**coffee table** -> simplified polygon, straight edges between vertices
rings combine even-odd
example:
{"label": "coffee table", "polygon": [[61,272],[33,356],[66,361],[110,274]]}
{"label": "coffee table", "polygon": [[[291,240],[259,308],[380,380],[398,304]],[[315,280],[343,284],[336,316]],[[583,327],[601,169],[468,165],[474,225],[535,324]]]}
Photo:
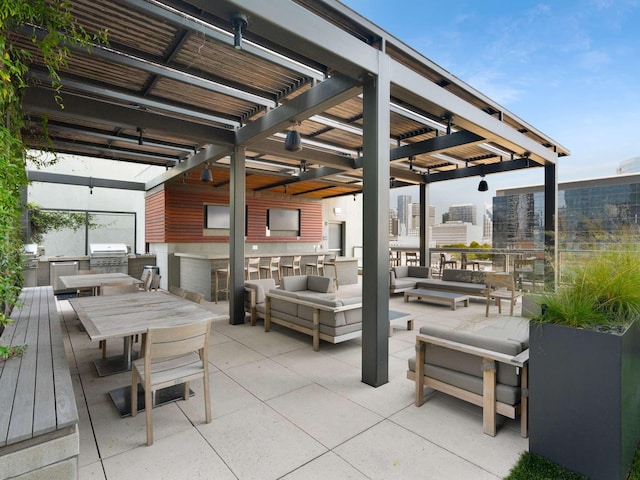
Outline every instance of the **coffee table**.
{"label": "coffee table", "polygon": [[442,303],[449,304],[452,310],[456,310],[456,306],[458,302],[464,302],[465,307],[469,307],[469,297],[466,295],[457,293],[442,291],[423,289],[415,289],[409,290],[404,293],[404,301],[408,302],[411,297],[415,297],[419,300],[423,300],[434,303]]}

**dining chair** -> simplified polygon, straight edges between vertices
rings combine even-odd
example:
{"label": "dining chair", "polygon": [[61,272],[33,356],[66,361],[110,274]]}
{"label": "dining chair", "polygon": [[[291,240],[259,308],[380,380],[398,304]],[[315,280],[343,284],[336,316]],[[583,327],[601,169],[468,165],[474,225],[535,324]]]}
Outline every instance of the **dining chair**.
{"label": "dining chair", "polygon": [[401,259],[400,254],[400,252],[394,252],[393,250],[389,249],[389,262],[390,268],[392,268],[396,266],[400,266]]}
{"label": "dining chair", "polygon": [[480,270],[480,264],[478,261],[472,260],[468,260],[467,254],[468,253],[465,252],[461,253],[461,269],[466,270],[470,264],[472,268],[472,270]]}
{"label": "dining chair", "polygon": [[248,280],[250,280],[252,274],[256,274],[258,279],[260,279],[260,257],[252,257],[247,259],[247,267],[245,268],[246,278]]}
{"label": "dining chair", "polygon": [[324,276],[324,261],[325,255],[317,255],[316,262],[314,263],[306,263],[305,274],[307,274],[310,270],[313,275],[315,270],[316,275],[320,275]]}
{"label": "dining chair", "polygon": [[516,281],[519,290],[523,291],[523,281],[529,281],[531,284],[531,291],[536,291],[535,270],[535,258],[528,258],[526,259],[514,259],[513,264],[513,270]]}
{"label": "dining chair", "polygon": [[200,304],[204,302],[204,295],[200,293],[187,290],[184,297],[187,300],[191,301],[195,303]]}
{"label": "dining chair", "polygon": [[208,357],[208,347],[211,321],[206,321],[176,326],[149,328],[143,337],[143,348],[144,356],[132,362],[131,403],[131,416],[135,417],[137,413],[138,389],[138,383],[143,387],[145,399],[147,445],[153,445],[153,420],[152,411],[155,404],[155,392],[160,389],[184,383],[184,400],[189,400],[189,382],[202,377],[204,385],[204,402],[206,423],[211,423],[211,414]]}
{"label": "dining chair", "polygon": [[152,280],[152,272],[149,270],[144,271],[144,269],[140,277],[140,279],[144,282],[140,285],[140,289],[145,291],[149,291],[150,284]]}
{"label": "dining chair", "polygon": [[[99,291],[101,296],[109,296],[125,294],[130,293],[139,293],[140,291],[139,287],[135,284],[128,282],[119,282],[117,283],[104,283],[100,285]],[[105,359],[107,354],[107,341],[102,339],[99,343],[99,347],[102,351],[102,358]]]}
{"label": "dining chair", "polygon": [[281,282],[282,276],[280,264],[281,257],[271,257],[268,264],[266,265],[259,266],[260,270],[264,272],[264,275],[260,274],[259,278],[273,278],[274,271],[278,276],[278,282]]}
{"label": "dining chair", "polygon": [[290,275],[296,275],[296,274],[296,270],[298,275],[302,275],[301,266],[301,256],[293,256],[292,260],[290,264],[281,264],[281,268],[284,274],[290,271]]}
{"label": "dining chair", "polygon": [[[225,293],[225,298],[227,302],[229,298],[230,269],[229,263],[225,268],[216,268],[214,271],[214,299],[215,303],[218,303],[219,293]],[[219,276],[223,276],[225,279],[224,287],[221,289]]]}
{"label": "dining chair", "polygon": [[508,300],[510,303],[510,315],[513,315],[514,307],[517,299],[522,294],[516,289],[515,278],[513,274],[501,272],[497,273],[487,272],[485,276],[486,294],[486,307],[485,316],[488,317],[490,304],[493,300],[498,307],[498,312],[501,313],[501,304],[502,300]]}
{"label": "dining chair", "polygon": [[174,295],[179,297],[184,298],[185,295],[187,291],[186,289],[176,286],[172,285],[169,289],[169,292]]}
{"label": "dining chair", "polygon": [[448,254],[442,253],[440,253],[440,260],[439,271],[440,277],[442,277],[443,269],[448,265],[452,267],[453,268],[457,268],[457,261],[451,258]]}
{"label": "dining chair", "polygon": [[409,251],[405,253],[405,264],[408,266],[418,266],[419,264],[419,257],[417,252],[413,252]]}

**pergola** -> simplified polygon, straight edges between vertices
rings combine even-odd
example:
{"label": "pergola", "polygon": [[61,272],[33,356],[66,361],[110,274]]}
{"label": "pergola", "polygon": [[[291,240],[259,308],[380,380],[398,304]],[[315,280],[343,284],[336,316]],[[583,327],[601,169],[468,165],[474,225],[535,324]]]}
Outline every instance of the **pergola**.
{"label": "pergola", "polygon": [[[94,46],[90,52],[71,44],[72,57],[62,75],[64,109],[55,102],[44,68],[36,63],[30,70],[35,84],[28,89],[23,106],[30,119],[24,138],[30,147],[38,149],[41,120],[46,117],[50,137],[57,152],[167,167],[164,174],[145,184],[30,171],[30,180],[149,191],[180,175],[186,183],[199,183],[204,164],[210,165],[215,185],[230,189],[231,228],[231,275],[230,316],[232,324],[244,322],[243,302],[245,197],[247,190],[281,192],[318,199],[363,193],[365,200],[363,210],[363,289],[374,294],[363,296],[363,381],[376,387],[388,381],[388,224],[377,220],[388,217],[390,187],[420,185],[423,229],[426,224],[427,185],[435,182],[535,167],[545,168],[545,231],[549,233],[547,246],[554,258],[558,158],[570,154],[564,147],[336,0],[72,0],[75,16],[90,32],[108,28],[109,46]],[[284,142],[288,132],[295,129],[301,136],[301,150]],[[14,41],[30,49],[25,26]],[[425,231],[421,236],[421,258],[425,258]]]}

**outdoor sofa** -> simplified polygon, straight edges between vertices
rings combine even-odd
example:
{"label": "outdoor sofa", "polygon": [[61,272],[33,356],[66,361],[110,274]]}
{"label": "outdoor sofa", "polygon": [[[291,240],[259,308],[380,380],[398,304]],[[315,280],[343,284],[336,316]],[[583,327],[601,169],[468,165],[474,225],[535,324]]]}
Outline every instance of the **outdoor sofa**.
{"label": "outdoor sofa", "polygon": [[416,407],[424,404],[424,387],[429,387],[482,407],[483,411],[483,432],[494,437],[496,433],[496,413],[513,419],[520,415],[521,436],[528,437],[527,408],[527,375],[529,348],[529,321],[521,317],[504,317],[503,325],[489,326],[473,331],[448,328],[434,325],[422,326],[416,338],[416,356],[408,361],[407,378],[416,382]]}
{"label": "outdoor sofa", "polygon": [[390,293],[397,293],[419,288],[457,293],[473,296],[485,297],[485,273],[480,271],[457,269],[443,269],[442,279],[432,278],[429,267],[400,266],[391,268],[390,277]]}
{"label": "outdoor sofa", "polygon": [[272,322],[312,336],[314,350],[319,350],[320,340],[337,343],[361,336],[362,322],[362,304],[361,297],[344,298],[336,299],[333,290],[333,278],[309,275],[283,277],[281,289],[271,289],[266,295],[265,324],[265,331],[269,332]]}

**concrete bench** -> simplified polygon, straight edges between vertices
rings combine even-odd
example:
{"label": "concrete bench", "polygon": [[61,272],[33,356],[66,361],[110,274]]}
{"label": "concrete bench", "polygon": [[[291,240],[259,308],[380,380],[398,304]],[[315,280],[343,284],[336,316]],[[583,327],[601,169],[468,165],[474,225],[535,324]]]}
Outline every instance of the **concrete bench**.
{"label": "concrete bench", "polygon": [[65,354],[62,332],[52,287],[41,287],[23,288],[18,303],[11,313],[12,323],[6,327],[0,340],[3,345],[27,345],[26,351],[21,355],[0,363],[0,403],[2,410],[0,417],[0,471],[3,478],[29,479],[52,478],[78,479],[79,434],[78,429],[78,415],[70,373]]}

